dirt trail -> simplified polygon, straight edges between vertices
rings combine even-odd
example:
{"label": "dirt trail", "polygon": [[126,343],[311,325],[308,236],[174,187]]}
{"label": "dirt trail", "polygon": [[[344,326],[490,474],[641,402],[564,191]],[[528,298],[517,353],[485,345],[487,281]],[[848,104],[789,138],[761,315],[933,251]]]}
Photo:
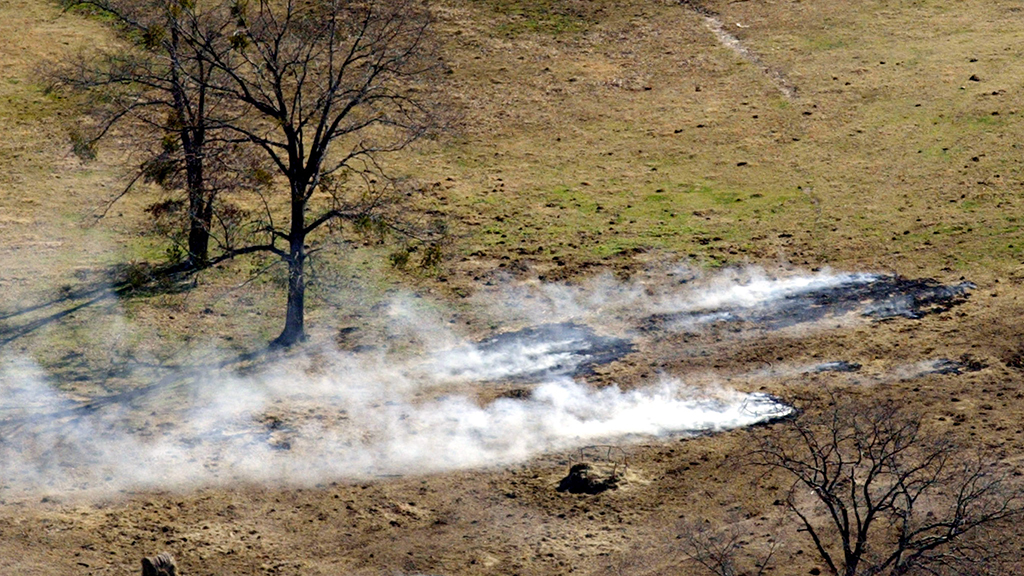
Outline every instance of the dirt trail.
{"label": "dirt trail", "polygon": [[797,95],[797,88],[778,70],[768,65],[753,51],[743,44],[741,40],[727,30],[722,22],[714,12],[704,7],[687,2],[683,2],[683,6],[702,16],[706,26],[715,36],[719,43],[733,51],[742,58],[760,68],[763,73],[771,79],[781,94],[788,99],[795,99]]}

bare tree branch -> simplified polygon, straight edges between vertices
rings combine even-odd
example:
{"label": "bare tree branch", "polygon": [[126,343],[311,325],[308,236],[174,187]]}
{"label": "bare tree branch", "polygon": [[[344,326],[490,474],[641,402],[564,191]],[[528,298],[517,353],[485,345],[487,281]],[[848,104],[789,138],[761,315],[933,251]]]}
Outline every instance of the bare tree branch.
{"label": "bare tree branch", "polygon": [[[379,183],[388,180],[379,164],[382,154],[400,151],[425,134],[434,121],[430,107],[404,95],[404,86],[411,80],[432,70],[427,30],[431,24],[430,12],[420,0],[318,0],[311,2],[257,0],[229,5],[233,23],[217,33],[191,39],[214,71],[207,84],[212,94],[236,103],[248,112],[223,123],[221,127],[259,148],[288,186],[280,194],[288,200],[288,215],[278,227],[273,217],[266,218],[266,233],[288,244],[282,257],[289,267],[289,287],[285,329],[274,343],[288,345],[304,338],[305,263],[311,252],[307,237],[332,220],[402,233],[409,229],[383,210],[383,192],[393,188]],[[369,170],[374,172],[363,191],[329,183],[335,174],[361,173]],[[350,146],[347,153],[335,155],[333,148],[344,142]],[[318,198],[327,199],[327,205],[318,205]],[[341,199],[345,190],[351,197]]]}
{"label": "bare tree branch", "polygon": [[905,413],[894,404],[864,405],[833,396],[831,406],[823,412],[801,418],[789,426],[778,426],[761,440],[753,456],[759,465],[787,474],[794,479],[787,504],[813,542],[820,557],[833,573],[853,576],[864,574],[946,573],[950,568],[987,565],[1006,551],[993,540],[986,546],[973,539],[995,530],[1013,528],[1024,512],[1024,493],[1018,483],[1012,483],[1010,472],[994,460],[969,451],[947,437],[936,438],[924,433],[920,417]]}

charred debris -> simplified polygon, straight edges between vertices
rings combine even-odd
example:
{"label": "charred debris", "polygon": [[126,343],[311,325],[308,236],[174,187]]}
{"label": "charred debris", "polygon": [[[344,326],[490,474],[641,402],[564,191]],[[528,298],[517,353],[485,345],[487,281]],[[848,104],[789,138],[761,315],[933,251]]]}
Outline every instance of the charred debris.
{"label": "charred debris", "polygon": [[873,276],[868,280],[854,279],[835,285],[811,288],[789,294],[781,298],[750,306],[735,305],[716,308],[657,314],[646,317],[640,324],[641,331],[673,330],[681,326],[726,322],[746,322],[769,329],[780,329],[796,325],[854,313],[879,321],[897,318],[917,319],[927,315],[944,312],[966,301],[970,292],[977,287],[972,282],[945,285],[933,279],[907,279],[900,276]]}

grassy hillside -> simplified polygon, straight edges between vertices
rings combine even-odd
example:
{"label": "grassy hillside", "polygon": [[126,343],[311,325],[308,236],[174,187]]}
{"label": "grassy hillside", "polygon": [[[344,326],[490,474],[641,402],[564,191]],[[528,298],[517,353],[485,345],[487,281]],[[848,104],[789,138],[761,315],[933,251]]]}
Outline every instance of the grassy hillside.
{"label": "grassy hillside", "polygon": [[[1012,56],[1017,20],[1011,6],[987,5],[982,12],[927,3],[898,6],[874,2],[855,5],[750,2],[707,4],[759,60],[753,63],[718,43],[700,14],[673,4],[631,3],[581,16],[573,30],[505,36],[499,32],[524,17],[498,12],[492,21],[464,13],[452,33],[461,49],[452,53],[455,96],[470,103],[463,142],[448,150],[446,172],[455,172],[454,200],[463,199],[462,213],[475,206],[489,221],[471,233],[470,253],[481,243],[489,256],[540,245],[582,262],[605,261],[633,248],[659,249],[709,265],[780,260],[811,266],[828,264],[921,273],[1005,272],[1016,265],[1016,147],[1020,99],[1012,85],[1019,72]],[[778,78],[796,90],[792,98],[780,91]]]}
{"label": "grassy hillside", "polygon": [[[1024,445],[1020,409],[1024,329],[1019,324],[1024,262],[1021,148],[1024,142],[1024,11],[1012,0],[945,0],[834,2],[779,0],[679,2],[659,1],[444,0],[435,5],[446,76],[437,87],[459,120],[448,134],[389,159],[391,171],[415,183],[414,210],[446,220],[453,237],[439,269],[398,271],[387,265],[389,247],[356,240],[332,243],[319,256],[309,315],[312,338],[306,376],[319,376],[332,365],[317,357],[323,347],[409,351],[428,345],[394,324],[404,319],[385,304],[400,294],[445,337],[484,335],[544,316],[534,311],[480,306],[517,287],[580,286],[609,271],[622,292],[656,294],[679,286],[661,272],[681,264],[711,276],[734,267],[891,273],[978,285],[965,305],[927,318],[858,323],[847,318],[831,331],[678,334],[648,341],[629,359],[600,369],[590,381],[632,389],[663,373],[703,385],[727,384],[813,405],[823,403],[825,386],[862,399],[898,399],[926,417],[931,430],[966,439],[1015,464]],[[129,492],[104,502],[78,501],[59,492],[0,503],[0,574],[129,573],[142,555],[169,548],[189,574],[462,574],[663,573],[683,567],[675,542],[679,519],[706,515],[737,522],[752,535],[784,534],[777,574],[806,573],[819,565],[794,527],[773,525],[780,485],[735,464],[760,429],[690,439],[654,438],[628,449],[635,480],[619,491],[590,498],[554,493],[569,456],[559,453],[503,468],[302,487],[250,485],[182,492]],[[149,270],[163,261],[166,244],[147,224],[145,207],[163,196],[144,187],[115,202],[135,161],[124,139],[110,139],[95,162],[83,163],[69,152],[68,135],[78,120],[72,104],[48,94],[40,79],[48,62],[116,41],[102,25],[41,0],[0,0],[0,322],[0,362],[35,362],[55,388],[84,403],[103,396],[128,408],[151,384],[189,381],[193,368],[226,365],[237,374],[274,364],[262,351],[283,324],[283,269],[252,276],[265,263],[241,259],[202,273],[186,283],[143,288]],[[903,377],[900,368],[938,357],[975,359],[983,367],[969,374]],[[857,376],[785,372],[793,366],[839,359],[864,365]],[[177,407],[165,414],[131,414],[132,424],[158,435]],[[480,403],[520,390],[511,384],[480,391]],[[127,280],[129,289],[111,295],[109,285]]]}
{"label": "grassy hillside", "polygon": [[[1012,82],[1019,76],[1014,5],[994,3],[979,11],[936,3],[807,6],[791,2],[707,3],[703,12],[669,2],[561,3],[446,3],[437,9],[449,81],[439,87],[462,120],[448,136],[391,159],[391,171],[419,182],[421,207],[446,219],[454,235],[440,285],[429,278],[396,276],[376,265],[381,252],[341,256],[354,273],[338,270],[338,255],[321,259],[323,272],[314,307],[328,308],[353,281],[375,294],[392,282],[426,284],[452,296],[473,293],[479,278],[497,271],[559,281],[595,267],[639,270],[653,261],[684,261],[700,267],[755,264],[870,270],[985,281],[1013,275],[1020,263],[1017,149],[1020,97]],[[113,140],[97,162],[82,166],[67,150],[65,134],[75,126],[72,110],[42,93],[35,71],[49,58],[111,40],[100,25],[33,4],[8,25],[27,32],[10,35],[4,58],[10,62],[2,103],[8,138],[5,145],[5,248],[12,256],[8,282],[38,296],[40,283],[52,290],[111,264],[159,262],[167,244],[148,233],[142,208],[157,198],[156,191],[134,193],[116,203],[101,222],[95,219],[122,188],[134,160]],[[238,292],[242,314],[260,310],[246,326],[220,321],[209,337],[266,338],[280,319],[277,286],[258,283]],[[144,315],[154,306],[182,306],[186,318],[227,297],[225,287],[242,285],[254,263],[241,263],[226,272],[205,275],[191,297],[149,299],[129,310]],[[704,17],[716,13],[724,31],[743,42],[744,55],[721,43]],[[170,334],[195,333],[195,324],[167,322]],[[33,258],[15,258],[34,245]]]}

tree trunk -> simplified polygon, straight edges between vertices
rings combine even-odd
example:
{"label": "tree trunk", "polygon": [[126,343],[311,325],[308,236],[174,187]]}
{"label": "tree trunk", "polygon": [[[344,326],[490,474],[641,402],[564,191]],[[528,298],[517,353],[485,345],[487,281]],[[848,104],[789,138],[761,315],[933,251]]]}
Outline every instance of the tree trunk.
{"label": "tree trunk", "polygon": [[[212,223],[212,203],[203,203],[200,198],[199,206],[195,209],[190,206],[189,215],[188,260],[189,267],[196,269],[204,268],[208,262],[210,231],[210,227]],[[195,201],[190,197],[190,205]]]}
{"label": "tree trunk", "polygon": [[191,107],[185,92],[183,77],[179,70],[179,48],[181,40],[178,28],[178,20],[172,16],[171,42],[168,52],[172,65],[170,72],[171,76],[173,109],[176,115],[177,130],[184,155],[188,201],[188,246],[187,263],[190,268],[201,269],[207,265],[212,216],[213,198],[207,194],[204,170],[205,124],[205,103],[204,92],[200,93],[199,100]]}
{"label": "tree trunk", "polygon": [[304,272],[304,254],[296,255],[293,250],[288,259],[289,273],[288,291],[285,326],[281,334],[270,343],[275,347],[287,347],[306,339],[304,328],[304,293],[305,289]]}
{"label": "tree trunk", "polygon": [[186,179],[188,195],[188,224],[189,228],[188,245],[188,265],[196,269],[204,268],[207,264],[213,212],[213,194],[206,191],[203,157],[205,140],[205,131],[200,128],[186,128],[181,130],[181,139],[185,155]]}
{"label": "tree trunk", "polygon": [[289,236],[288,273],[288,290],[285,326],[282,333],[270,344],[275,347],[287,347],[306,339],[304,327],[304,297],[305,289],[304,262],[306,258],[305,249],[305,203],[301,194],[292,193],[291,212],[291,232]]}

